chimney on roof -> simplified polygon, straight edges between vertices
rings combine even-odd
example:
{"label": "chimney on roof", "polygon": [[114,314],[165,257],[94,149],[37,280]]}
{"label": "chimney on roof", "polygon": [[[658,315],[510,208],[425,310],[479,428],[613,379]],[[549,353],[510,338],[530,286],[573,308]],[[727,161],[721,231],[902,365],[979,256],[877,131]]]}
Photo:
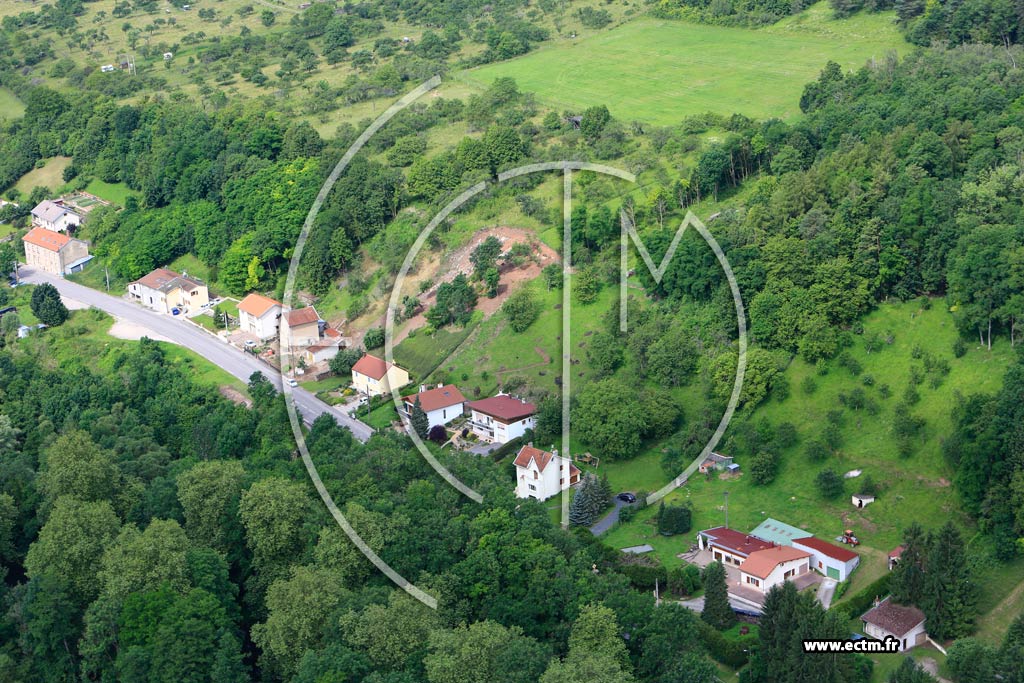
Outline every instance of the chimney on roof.
{"label": "chimney on roof", "polygon": [[553,449],[552,451],[552,455],[553,457],[557,457],[558,455],[558,451],[557,449]]}
{"label": "chimney on roof", "polygon": [[529,443],[528,441],[528,446],[531,447],[533,447],[533,443],[531,440]]}
{"label": "chimney on roof", "polygon": [[438,390],[439,389],[443,388],[444,384],[439,382],[437,385]]}

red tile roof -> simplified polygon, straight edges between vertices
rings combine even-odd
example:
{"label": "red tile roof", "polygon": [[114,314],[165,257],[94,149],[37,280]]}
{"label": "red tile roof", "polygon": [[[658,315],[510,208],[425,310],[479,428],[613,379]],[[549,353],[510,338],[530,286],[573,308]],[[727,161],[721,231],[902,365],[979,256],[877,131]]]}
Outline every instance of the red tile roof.
{"label": "red tile roof", "polygon": [[289,326],[292,327],[319,322],[319,316],[314,307],[310,306],[305,308],[289,310],[285,317]]}
{"label": "red tile roof", "polygon": [[425,413],[461,404],[465,402],[465,398],[459,389],[453,383],[442,387],[432,389],[403,397],[403,401],[413,406],[418,396],[421,408]]}
{"label": "red tile roof", "polygon": [[753,552],[740,564],[740,571],[765,580],[779,564],[795,560],[806,559],[811,557],[810,553],[788,546],[775,546]]}
{"label": "red tile roof", "polygon": [[48,250],[50,251],[57,252],[69,243],[72,239],[66,234],[45,229],[46,228],[36,227],[29,231],[22,239],[23,241]]}
{"label": "red tile roof", "polygon": [[699,532],[713,544],[732,553],[746,557],[755,551],[771,547],[771,543],[757,537],[724,527],[718,527]]}
{"label": "red tile roof", "polygon": [[518,421],[536,413],[535,405],[507,395],[501,395],[467,403],[469,408],[505,421]]}
{"label": "red tile roof", "polygon": [[[527,468],[531,460],[536,461],[538,469],[541,473],[555,456],[553,453],[536,448],[531,445],[527,445],[522,447],[516,457],[514,464],[518,467]],[[570,477],[579,473],[579,469],[575,465],[570,462],[569,465]]]}
{"label": "red tile roof", "polygon": [[858,557],[857,554],[848,549],[814,537],[805,537],[807,538],[794,539],[793,543],[805,548],[809,548],[825,556],[845,563]]}
{"label": "red tile roof", "polygon": [[244,297],[238,306],[239,310],[258,318],[262,316],[268,311],[275,306],[281,306],[280,302],[274,300],[256,293],[252,293]]}
{"label": "red tile roof", "polygon": [[887,597],[861,617],[862,621],[874,625],[899,638],[903,636],[925,621],[925,614],[916,607],[901,605],[894,603]]}
{"label": "red tile roof", "polygon": [[371,354],[366,354],[354,364],[352,370],[357,373],[379,380],[383,378],[391,365]]}
{"label": "red tile roof", "polygon": [[898,546],[888,554],[888,558],[896,559],[900,558],[905,549],[903,545]]}

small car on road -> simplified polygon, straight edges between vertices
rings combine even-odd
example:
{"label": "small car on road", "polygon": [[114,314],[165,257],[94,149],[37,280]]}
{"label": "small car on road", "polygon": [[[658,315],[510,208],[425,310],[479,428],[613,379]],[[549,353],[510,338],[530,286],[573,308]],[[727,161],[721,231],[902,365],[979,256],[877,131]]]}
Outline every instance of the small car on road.
{"label": "small car on road", "polygon": [[632,504],[636,502],[636,497],[633,493],[627,492],[622,492],[617,495],[616,498],[621,501]]}

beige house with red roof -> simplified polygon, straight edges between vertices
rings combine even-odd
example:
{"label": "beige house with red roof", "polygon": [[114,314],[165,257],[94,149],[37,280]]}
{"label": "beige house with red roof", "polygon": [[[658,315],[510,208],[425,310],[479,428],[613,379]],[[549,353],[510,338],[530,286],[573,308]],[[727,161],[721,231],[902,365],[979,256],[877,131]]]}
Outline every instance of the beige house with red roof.
{"label": "beige house with red roof", "polygon": [[775,586],[783,583],[809,571],[811,554],[805,551],[789,546],[774,545],[752,552],[739,566],[741,585],[753,588],[765,593]]}
{"label": "beige house with red roof", "polygon": [[239,312],[239,325],[241,330],[255,335],[261,340],[271,339],[278,335],[278,321],[281,316],[283,308],[281,303],[257,293],[251,293],[241,300],[238,306]]}
{"label": "beige house with red roof", "polygon": [[527,429],[534,429],[536,406],[521,399],[504,394],[500,394],[496,396],[467,403],[470,413],[470,422],[472,430],[477,436],[485,441],[502,444],[524,435]]}
{"label": "beige house with red roof", "polygon": [[210,302],[207,285],[199,280],[166,268],[157,268],[145,276],[128,284],[128,295],[134,300],[153,310],[163,313],[170,313],[176,308],[185,312],[197,310]]}
{"label": "beige house with red roof", "polygon": [[361,394],[372,396],[383,394],[406,385],[411,381],[408,372],[400,367],[370,354],[366,354],[352,366],[352,386]]}
{"label": "beige house with red roof", "polygon": [[403,409],[406,415],[411,418],[414,405],[418,398],[422,410],[426,413],[430,427],[447,424],[456,418],[463,416],[465,399],[460,390],[453,384],[439,385],[435,388],[429,390],[422,386],[420,392],[403,397]]}
{"label": "beige house with red roof", "polygon": [[86,242],[73,238],[62,232],[58,232],[41,227],[34,227],[22,238],[28,266],[63,277],[65,275],[81,271],[86,263],[91,259]]}
{"label": "beige house with red roof", "polygon": [[529,444],[521,448],[514,462],[516,469],[516,497],[521,498],[533,498],[543,501],[578,483],[580,479],[580,470],[568,459],[558,455],[556,451],[550,452],[538,449]]}
{"label": "beige house with red roof", "polygon": [[282,353],[288,352],[299,355],[305,349],[316,344],[320,341],[320,317],[314,307],[310,306],[304,308],[288,310],[280,317],[280,349]]}

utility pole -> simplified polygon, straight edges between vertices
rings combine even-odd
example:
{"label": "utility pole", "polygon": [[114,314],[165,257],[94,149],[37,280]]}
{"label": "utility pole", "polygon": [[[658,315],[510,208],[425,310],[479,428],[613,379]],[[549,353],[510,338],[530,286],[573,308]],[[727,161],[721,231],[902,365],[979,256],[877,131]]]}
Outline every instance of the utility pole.
{"label": "utility pole", "polygon": [[108,294],[110,289],[109,271],[108,267],[105,262],[104,266],[105,274],[106,290]]}

